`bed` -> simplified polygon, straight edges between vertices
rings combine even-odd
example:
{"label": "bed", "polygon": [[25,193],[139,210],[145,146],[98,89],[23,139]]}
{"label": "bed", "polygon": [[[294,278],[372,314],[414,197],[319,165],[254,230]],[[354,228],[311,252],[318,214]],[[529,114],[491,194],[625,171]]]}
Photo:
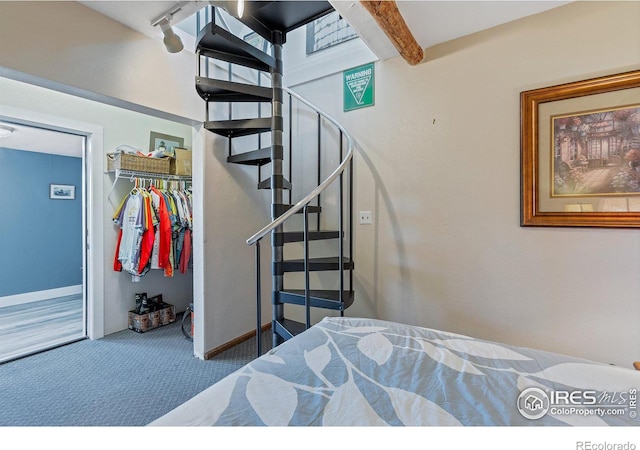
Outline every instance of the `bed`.
{"label": "bed", "polygon": [[640,372],[629,368],[623,368],[536,350],[491,342],[451,333],[380,320],[332,317],[324,319],[309,329],[256,359],[150,424],[154,426],[405,426],[573,425],[580,426],[611,425],[615,426],[640,425],[636,412],[636,393],[640,385]]}

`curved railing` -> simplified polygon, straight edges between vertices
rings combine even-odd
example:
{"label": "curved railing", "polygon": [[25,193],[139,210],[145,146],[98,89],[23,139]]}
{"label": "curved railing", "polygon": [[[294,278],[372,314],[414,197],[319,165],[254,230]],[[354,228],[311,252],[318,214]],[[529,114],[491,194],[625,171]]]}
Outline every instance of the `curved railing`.
{"label": "curved railing", "polygon": [[[341,164],[336,168],[334,172],[312,191],[299,201],[290,209],[257,232],[246,241],[248,245],[253,245],[301,210],[319,195],[343,173],[352,160],[353,152],[353,139],[339,123],[329,115],[302,97],[287,88],[282,88],[285,92],[311,108],[339,129],[342,137],[346,138],[347,144],[347,151]],[[340,206],[342,210],[342,196],[340,196]]]}
{"label": "curved railing", "polygon": [[[310,327],[309,231],[308,208],[311,202],[317,198],[330,186],[339,180],[338,221],[339,250],[338,263],[340,278],[339,283],[340,287],[339,301],[342,303],[345,283],[344,276],[344,177],[345,171],[349,168],[349,187],[348,191],[349,199],[349,255],[352,256],[353,210],[353,181],[352,164],[354,144],[352,136],[331,116],[294,92],[286,88],[282,89],[292,97],[310,108],[317,114],[336,127],[339,131],[340,153],[341,163],[326,179],[289,209],[253,235],[246,241],[248,245],[255,245],[256,273],[256,302],[257,312],[256,329],[257,349],[258,357],[261,353],[261,280],[260,257],[260,243],[262,239],[280,227],[289,219],[296,214],[303,212],[303,228],[305,296],[306,329]],[[343,157],[343,144],[346,140],[346,152]],[[352,285],[352,277],[350,273],[350,289]]]}

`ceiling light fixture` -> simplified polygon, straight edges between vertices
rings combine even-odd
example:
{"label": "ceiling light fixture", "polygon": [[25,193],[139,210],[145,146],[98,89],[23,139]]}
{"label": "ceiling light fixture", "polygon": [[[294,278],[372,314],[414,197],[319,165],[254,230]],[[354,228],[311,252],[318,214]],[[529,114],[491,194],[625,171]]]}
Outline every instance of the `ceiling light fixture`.
{"label": "ceiling light fixture", "polygon": [[184,46],[179,36],[175,34],[174,30],[170,25],[176,14],[181,13],[178,15],[182,16],[190,11],[188,11],[190,3],[200,3],[196,1],[196,2],[181,1],[176,3],[173,7],[156,17],[150,24],[153,27],[160,26],[164,37],[163,41],[166,48],[170,53],[176,53],[183,50]]}
{"label": "ceiling light fixture", "polygon": [[244,11],[244,0],[238,0],[237,3],[237,16],[238,18],[242,18]]}
{"label": "ceiling light fixture", "polygon": [[183,50],[184,46],[179,36],[175,34],[170,24],[170,20],[166,18],[160,21],[159,24],[164,36],[163,41],[166,48],[170,53],[175,53],[179,52]]}
{"label": "ceiling light fixture", "polygon": [[247,4],[246,0],[212,0],[208,2],[212,6],[218,7],[222,9],[232,16],[238,19],[242,19],[245,12],[246,7],[251,5],[251,3]]}
{"label": "ceiling light fixture", "polygon": [[4,125],[0,124],[0,138],[4,138],[10,136],[15,130],[14,128]]}

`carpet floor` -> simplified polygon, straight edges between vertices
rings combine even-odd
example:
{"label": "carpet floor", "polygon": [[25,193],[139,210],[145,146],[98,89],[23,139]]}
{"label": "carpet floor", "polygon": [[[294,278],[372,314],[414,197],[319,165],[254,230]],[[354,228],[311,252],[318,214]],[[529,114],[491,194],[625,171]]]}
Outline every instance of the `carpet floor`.
{"label": "carpet floor", "polygon": [[[141,334],[126,330],[93,341],[85,340],[9,362],[0,365],[0,426],[143,426],[156,419],[255,358],[255,338],[243,342],[207,361],[200,360],[193,355],[192,343],[181,332],[181,317],[175,323]],[[271,332],[263,333],[263,349],[271,348]]]}

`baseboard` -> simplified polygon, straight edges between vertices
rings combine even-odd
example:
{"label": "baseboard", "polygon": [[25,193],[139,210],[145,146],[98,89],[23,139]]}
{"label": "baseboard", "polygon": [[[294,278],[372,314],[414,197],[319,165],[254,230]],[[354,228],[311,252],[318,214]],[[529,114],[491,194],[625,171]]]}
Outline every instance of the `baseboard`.
{"label": "baseboard", "polygon": [[[218,347],[209,351],[204,354],[204,359],[208,360],[229,349],[239,344],[256,336],[256,332],[257,331],[253,330]],[[271,328],[271,323],[262,326],[261,331],[263,332]]]}
{"label": "baseboard", "polygon": [[60,288],[31,292],[0,297],[0,307],[12,306],[61,297],[80,294],[83,292],[83,285],[75,285]]}

